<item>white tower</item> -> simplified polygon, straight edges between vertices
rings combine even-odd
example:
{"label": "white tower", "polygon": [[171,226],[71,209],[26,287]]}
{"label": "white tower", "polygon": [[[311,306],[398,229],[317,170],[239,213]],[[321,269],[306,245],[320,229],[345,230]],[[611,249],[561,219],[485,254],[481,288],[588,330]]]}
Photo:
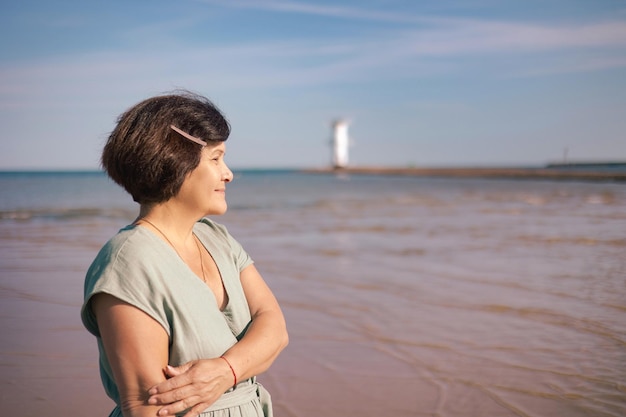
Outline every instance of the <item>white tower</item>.
{"label": "white tower", "polygon": [[348,130],[349,122],[345,120],[339,119],[332,122],[333,129],[332,150],[332,163],[335,168],[345,168],[348,164],[348,151],[349,143]]}

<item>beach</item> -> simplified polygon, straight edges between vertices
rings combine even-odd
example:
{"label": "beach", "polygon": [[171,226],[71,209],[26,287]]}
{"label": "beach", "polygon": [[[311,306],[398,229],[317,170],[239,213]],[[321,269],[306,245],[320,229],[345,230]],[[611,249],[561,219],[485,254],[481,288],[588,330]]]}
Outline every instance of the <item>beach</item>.
{"label": "beach", "polygon": [[[258,379],[272,394],[276,416],[499,416],[623,416],[626,412],[626,192],[622,181],[557,180],[545,178],[467,177],[419,175],[384,175],[374,172],[239,171],[227,190],[228,214],[217,218],[244,245],[282,305],[289,329],[291,343],[268,372]],[[61,415],[107,416],[113,406],[100,385],[95,339],[80,324],[84,273],[103,242],[135,218],[138,209],[128,196],[100,173],[34,173],[28,174],[0,174],[0,340],[1,401],[4,414],[24,416]]]}

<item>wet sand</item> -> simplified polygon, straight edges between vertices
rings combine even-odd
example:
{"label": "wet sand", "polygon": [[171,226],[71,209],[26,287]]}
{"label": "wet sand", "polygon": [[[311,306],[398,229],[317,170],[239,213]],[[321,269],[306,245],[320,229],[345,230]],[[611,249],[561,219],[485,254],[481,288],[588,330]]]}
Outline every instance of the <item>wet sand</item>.
{"label": "wet sand", "polygon": [[95,225],[78,221],[65,223],[62,228],[44,221],[3,223],[0,229],[0,269],[2,273],[2,283],[0,289],[0,326],[3,336],[0,342],[0,371],[3,375],[0,392],[3,414],[21,416],[106,416],[112,408],[112,402],[104,394],[99,378],[97,362],[97,349],[92,336],[85,332],[79,317],[82,294],[82,276],[100,242],[102,234],[112,231],[113,224]]}
{"label": "wet sand", "polygon": [[[264,178],[249,182],[244,175],[239,189],[233,186],[228,200],[233,210],[219,220],[243,243],[281,302],[288,322],[291,344],[268,372],[259,378],[275,399],[275,416],[313,417],[366,416],[623,416],[626,412],[626,257],[626,193],[621,185],[529,182],[387,180],[374,178],[336,180],[319,176],[303,180]],[[4,414],[24,416],[107,416],[112,407],[99,382],[95,339],[83,329],[79,318],[84,274],[96,251],[118,228],[132,220],[135,212],[111,210],[94,216],[90,210],[70,211],[0,221],[0,373],[0,399]]]}

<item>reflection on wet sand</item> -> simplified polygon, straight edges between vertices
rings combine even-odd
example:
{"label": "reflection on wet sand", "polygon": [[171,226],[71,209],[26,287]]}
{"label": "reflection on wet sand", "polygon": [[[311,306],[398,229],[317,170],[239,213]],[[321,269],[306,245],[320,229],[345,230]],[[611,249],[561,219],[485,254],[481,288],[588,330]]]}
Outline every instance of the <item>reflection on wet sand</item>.
{"label": "reflection on wet sand", "polygon": [[[250,189],[232,190],[229,213],[221,220],[246,247],[281,301],[290,329],[290,345],[269,372],[259,378],[272,392],[277,416],[517,416],[620,416],[626,413],[626,260],[624,256],[626,221],[626,191],[614,185],[562,183],[373,179],[332,181],[310,184],[305,176],[298,187],[285,185],[282,194],[249,202]],[[0,216],[0,322],[4,336],[0,342],[0,370],[4,376],[0,392],[4,412],[16,415],[106,415],[111,407],[98,381],[95,343],[79,322],[83,274],[99,246],[120,227],[133,220],[134,212],[114,209],[49,216],[38,214],[25,218]]]}

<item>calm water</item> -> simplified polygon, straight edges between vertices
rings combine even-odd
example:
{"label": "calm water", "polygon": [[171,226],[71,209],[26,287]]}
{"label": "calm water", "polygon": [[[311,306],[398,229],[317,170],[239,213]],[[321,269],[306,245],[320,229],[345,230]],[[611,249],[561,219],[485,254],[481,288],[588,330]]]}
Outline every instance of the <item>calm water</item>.
{"label": "calm water", "polygon": [[[292,342],[270,371],[259,378],[273,394],[277,416],[599,416],[626,415],[626,188],[624,184],[598,183],[316,175],[287,172],[238,172],[228,191],[229,213],[219,219],[246,247],[280,300],[288,321]],[[4,413],[23,416],[62,415],[107,415],[112,405],[100,387],[95,342],[78,320],[84,272],[101,245],[119,228],[135,219],[136,207],[129,197],[100,173],[75,174],[0,174],[0,370],[0,399]]]}

